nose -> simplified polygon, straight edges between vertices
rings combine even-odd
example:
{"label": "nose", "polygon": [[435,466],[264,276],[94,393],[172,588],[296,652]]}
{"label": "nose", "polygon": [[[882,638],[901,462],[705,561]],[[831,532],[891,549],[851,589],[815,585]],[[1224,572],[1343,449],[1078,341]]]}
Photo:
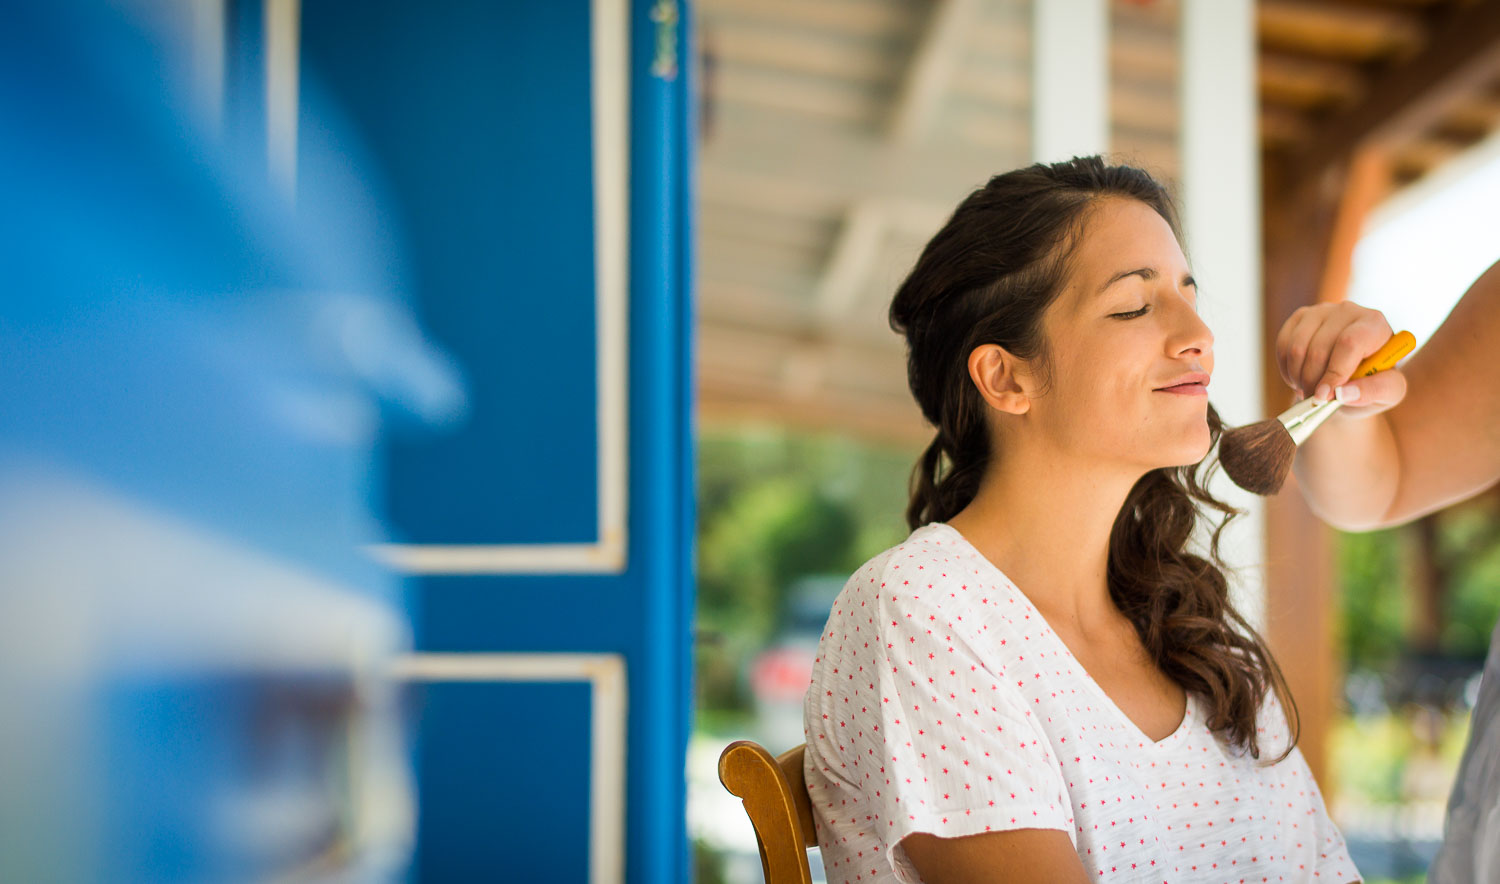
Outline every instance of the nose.
{"label": "nose", "polygon": [[1184,296],[1172,300],[1176,305],[1168,347],[1170,354],[1174,356],[1207,356],[1211,354],[1214,340],[1214,335],[1195,308],[1191,301]]}

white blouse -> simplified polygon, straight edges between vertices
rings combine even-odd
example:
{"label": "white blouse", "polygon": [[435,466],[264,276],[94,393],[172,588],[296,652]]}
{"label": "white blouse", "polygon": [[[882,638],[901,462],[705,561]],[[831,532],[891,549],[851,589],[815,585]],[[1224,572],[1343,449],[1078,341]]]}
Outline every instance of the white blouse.
{"label": "white blouse", "polygon": [[916,530],[906,541],[868,561],[845,585],[825,626],[804,711],[806,739],[805,774],[829,882],[920,881],[899,842],[914,831],[950,837],[1013,829],[1066,830],[1091,877],[1110,882],[1354,882],[1358,875],[1299,749],[1272,767],[1290,737],[1284,716],[1272,693],[1263,707],[1258,727],[1261,761],[1220,742],[1204,723],[1198,699],[1189,692],[1186,717],[1174,733],[1155,743],[1119,710],[1015,585],[947,523],[932,523]]}

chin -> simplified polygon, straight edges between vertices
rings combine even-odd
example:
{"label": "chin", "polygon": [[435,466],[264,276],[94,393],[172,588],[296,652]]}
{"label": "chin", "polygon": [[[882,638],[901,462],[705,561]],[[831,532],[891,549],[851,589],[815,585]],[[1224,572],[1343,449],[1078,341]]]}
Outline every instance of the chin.
{"label": "chin", "polygon": [[1171,440],[1163,440],[1163,444],[1155,450],[1157,463],[1155,468],[1167,468],[1196,465],[1207,457],[1212,448],[1211,435],[1206,423]]}

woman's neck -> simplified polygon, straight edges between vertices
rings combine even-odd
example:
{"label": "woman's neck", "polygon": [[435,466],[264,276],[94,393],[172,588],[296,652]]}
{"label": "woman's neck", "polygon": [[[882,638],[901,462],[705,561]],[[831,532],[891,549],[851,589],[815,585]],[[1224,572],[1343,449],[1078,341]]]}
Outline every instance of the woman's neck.
{"label": "woman's neck", "polygon": [[1110,535],[1115,519],[1137,477],[1116,469],[1106,471],[1096,462],[1086,469],[1057,457],[1054,449],[1050,457],[1024,461],[1016,456],[990,470],[973,502],[948,522],[1016,584],[1055,628],[1068,628],[1084,634],[1111,630],[1120,617],[1109,596],[1106,576]]}

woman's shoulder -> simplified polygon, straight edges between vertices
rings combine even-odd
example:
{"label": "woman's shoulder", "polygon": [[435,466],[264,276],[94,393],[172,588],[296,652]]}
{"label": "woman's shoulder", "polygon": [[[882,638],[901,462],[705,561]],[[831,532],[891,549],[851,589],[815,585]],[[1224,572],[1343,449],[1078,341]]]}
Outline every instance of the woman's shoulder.
{"label": "woman's shoulder", "polygon": [[907,539],[870,558],[848,580],[833,607],[834,618],[853,616],[882,633],[912,621],[941,624],[949,628],[947,634],[972,643],[980,640],[978,635],[988,629],[991,636],[1006,636],[1013,628],[1006,619],[1007,602],[1025,604],[1025,597],[956,531],[943,523],[931,523],[915,529]]}
{"label": "woman's shoulder", "polygon": [[979,571],[965,542],[947,524],[935,522],[915,528],[905,540],[876,554],[859,567],[849,581],[845,591],[857,588],[879,594],[885,601],[899,603],[933,599],[976,582]]}

